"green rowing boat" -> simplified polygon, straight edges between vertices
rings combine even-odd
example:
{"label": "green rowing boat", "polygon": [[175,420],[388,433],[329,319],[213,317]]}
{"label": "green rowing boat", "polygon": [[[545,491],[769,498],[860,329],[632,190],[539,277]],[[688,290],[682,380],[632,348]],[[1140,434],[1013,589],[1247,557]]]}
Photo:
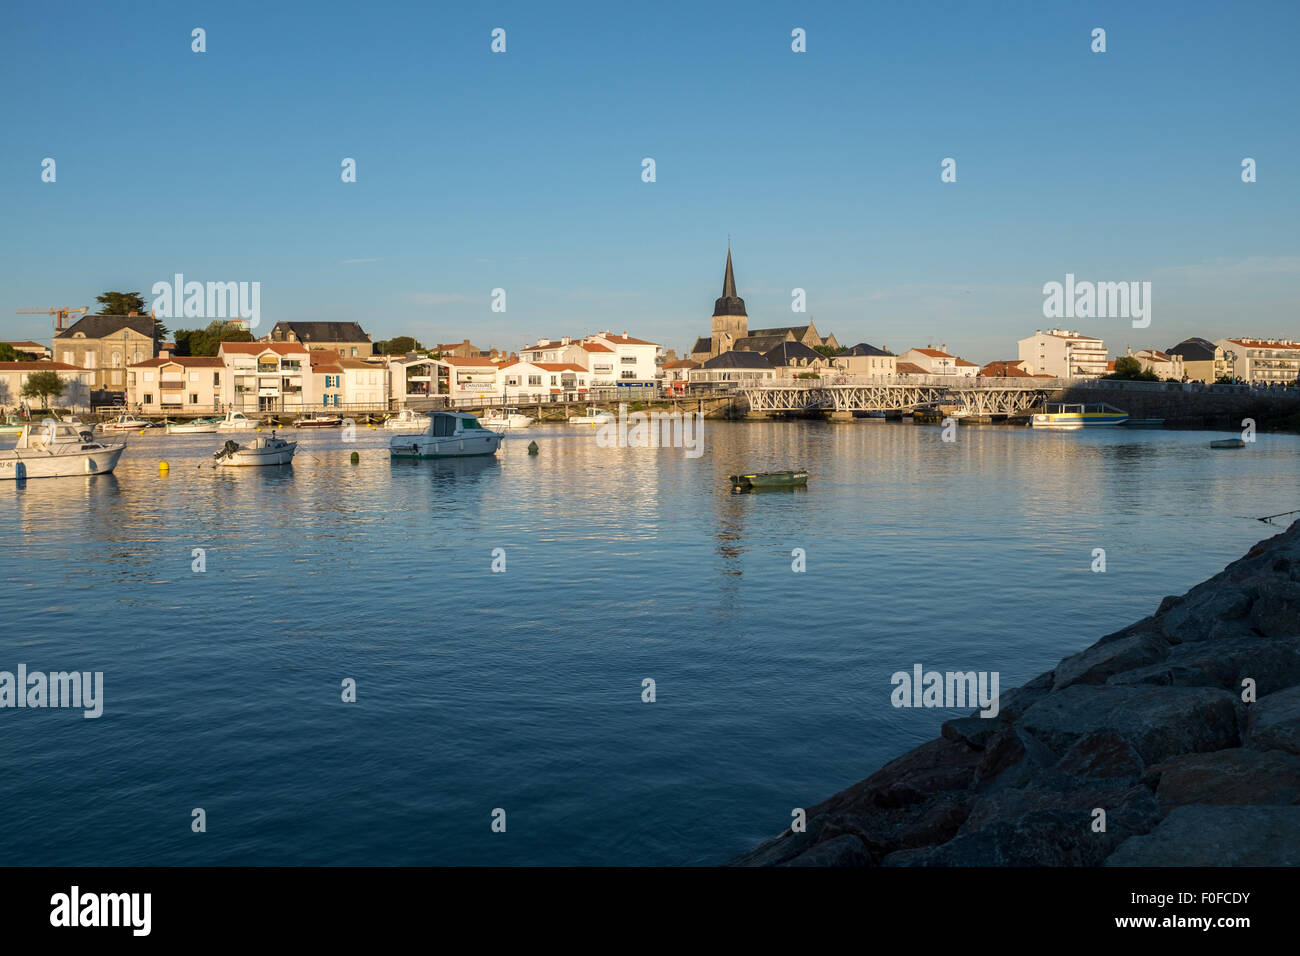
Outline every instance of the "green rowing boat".
{"label": "green rowing boat", "polygon": [[808,477],[806,470],[762,473],[750,473],[730,476],[730,480],[733,486],[740,488],[793,487],[806,485]]}
{"label": "green rowing boat", "polygon": [[1246,443],[1241,439],[1214,440],[1210,444],[1211,449],[1233,449],[1244,448]]}

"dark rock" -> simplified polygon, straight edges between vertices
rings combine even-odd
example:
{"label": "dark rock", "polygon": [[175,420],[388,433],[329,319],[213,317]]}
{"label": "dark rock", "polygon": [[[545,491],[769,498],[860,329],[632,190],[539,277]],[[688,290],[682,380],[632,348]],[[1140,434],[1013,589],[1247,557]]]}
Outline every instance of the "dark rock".
{"label": "dark rock", "polygon": [[1259,595],[1251,611],[1250,620],[1255,631],[1263,636],[1276,638],[1300,636],[1300,583],[1286,580],[1266,583],[1260,589]]}
{"label": "dark rock", "polygon": [[983,750],[988,740],[1002,726],[996,718],[987,718],[970,716],[946,721],[941,727],[941,736],[951,741],[961,742],[976,750]]}
{"label": "dark rock", "polygon": [[860,867],[872,866],[872,861],[861,840],[850,834],[842,834],[821,843],[780,865],[787,866]]}
{"label": "dark rock", "polygon": [[949,840],[956,834],[968,815],[973,796],[967,792],[956,791],[929,798],[923,803],[894,809],[844,813],[829,817],[819,839],[823,841],[848,832],[860,839],[875,860],[901,849],[932,846]]}
{"label": "dark rock", "polygon": [[1246,639],[1209,643],[1199,642],[1175,646],[1165,660],[1157,664],[1114,675],[1107,680],[1108,684],[1153,684],[1171,686],[1217,686],[1239,695],[1242,689],[1242,679],[1248,677],[1256,680],[1261,692],[1268,693],[1300,684],[1300,640],[1252,637]]}
{"label": "dark rock", "polygon": [[1244,745],[1252,749],[1262,750],[1277,749],[1293,754],[1300,754],[1300,687],[1292,687],[1259,698],[1249,709]]}
{"label": "dark rock", "polygon": [[981,791],[985,790],[1024,786],[1058,762],[1058,755],[1022,727],[1008,727],[991,739],[985,749],[984,756],[974,773],[973,786]]}
{"label": "dark rock", "polygon": [[1107,866],[1300,866],[1300,806],[1210,806],[1198,804],[1177,807],[1151,833],[1130,837],[1106,861]]}
{"label": "dark rock", "polygon": [[761,844],[753,850],[729,861],[726,865],[735,866],[771,866],[780,864],[813,847],[826,821],[826,817],[813,817],[809,815],[805,832],[794,833],[789,830]]}
{"label": "dark rock", "polygon": [[1158,618],[1162,635],[1172,643],[1250,636],[1249,614],[1255,599],[1255,593],[1238,588],[1225,587],[1214,579],[1193,589],[1181,600]]}
{"label": "dark rock", "polygon": [[[885,866],[1100,866],[1127,839],[1152,829],[1159,821],[1159,811],[1149,790],[1139,786],[1120,792],[1059,794],[1030,791],[1006,791],[992,797],[977,819],[974,812],[955,839],[932,849],[890,854],[881,861]],[[1106,811],[1106,832],[1093,832],[1093,810],[1098,807]],[[983,826],[974,827],[975,819],[986,821]]]}
{"label": "dark rock", "polygon": [[1021,718],[1018,726],[1043,742],[1050,749],[1062,753],[1083,737],[1108,730],[1131,743],[1148,765],[1179,754],[1222,749],[1239,744],[1238,713],[1241,704],[1233,694],[1216,688],[1100,685],[1073,685],[1034,704]]}
{"label": "dark rock", "polygon": [[1134,746],[1125,738],[1114,732],[1104,731],[1080,738],[1067,750],[1058,763],[1051,767],[1048,776],[1053,786],[1062,785],[1057,781],[1068,781],[1070,785],[1090,784],[1106,786],[1125,786],[1134,784],[1142,778],[1146,765]]}
{"label": "dark rock", "polygon": [[1149,786],[1154,786],[1156,798],[1165,814],[1177,806],[1195,804],[1220,805],[1243,805],[1266,804],[1290,805],[1300,803],[1300,756],[1278,751],[1253,751],[1242,747],[1208,753],[1188,754],[1160,763],[1148,770],[1145,779]]}
{"label": "dark rock", "polygon": [[973,750],[964,744],[940,738],[925,743],[892,761],[864,780],[835,795],[807,812],[810,819],[815,815],[874,807],[886,809],[920,803],[930,796],[947,791],[967,789],[972,782],[975,768],[981,760],[981,752]]}
{"label": "dark rock", "polygon": [[1101,684],[1114,674],[1153,664],[1162,660],[1170,654],[1170,643],[1158,634],[1138,632],[1107,644],[1096,644],[1081,653],[1062,660],[1055,670],[1053,690],[1060,690],[1075,684]]}

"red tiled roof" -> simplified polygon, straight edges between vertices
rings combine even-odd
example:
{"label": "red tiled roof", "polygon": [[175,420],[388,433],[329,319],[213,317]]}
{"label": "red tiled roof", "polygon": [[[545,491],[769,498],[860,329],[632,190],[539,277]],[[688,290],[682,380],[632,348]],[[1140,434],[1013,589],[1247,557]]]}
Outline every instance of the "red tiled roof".
{"label": "red tiled roof", "polygon": [[587,338],[600,337],[617,344],[642,345],[658,345],[649,341],[610,332],[603,332],[595,333]]}
{"label": "red tiled roof", "polygon": [[172,363],[187,367],[211,367],[224,368],[225,364],[219,356],[173,356],[171,357],[158,357],[138,363],[133,363],[129,367],[133,368],[142,367],[157,367],[167,364]]}
{"label": "red tiled roof", "polygon": [[955,366],[976,367],[975,363],[970,362],[963,359],[958,358],[955,362]]}
{"label": "red tiled roof", "polygon": [[220,343],[219,352],[260,355],[269,350],[281,355],[296,354],[308,354],[309,350],[303,345],[296,343],[238,342],[227,342]]}
{"label": "red tiled roof", "polygon": [[1228,339],[1227,341],[1243,347],[1256,348],[1300,349],[1300,343],[1292,342],[1288,344],[1284,344],[1280,341],[1269,342],[1265,340],[1241,339]]}
{"label": "red tiled roof", "polygon": [[586,372],[587,370],[581,366],[571,363],[534,363],[537,367],[545,369],[549,371],[575,371]]}
{"label": "red tiled roof", "polygon": [[953,357],[949,353],[939,350],[927,348],[920,348],[912,350],[931,357]]}
{"label": "red tiled roof", "polygon": [[31,348],[43,350],[47,350],[48,347],[36,342],[28,341],[8,341],[4,342],[0,342],[0,344],[7,344],[16,349],[25,351]]}
{"label": "red tiled roof", "polygon": [[896,362],[896,374],[913,374],[928,375],[927,370],[910,362]]}
{"label": "red tiled roof", "polygon": [[699,367],[699,363],[693,361],[689,359],[683,359],[667,363],[663,366],[665,369],[676,368],[694,368]]}
{"label": "red tiled roof", "polygon": [[448,364],[458,366],[470,366],[499,367],[497,363],[488,358],[478,356],[472,357],[465,357],[449,356],[438,360]]}

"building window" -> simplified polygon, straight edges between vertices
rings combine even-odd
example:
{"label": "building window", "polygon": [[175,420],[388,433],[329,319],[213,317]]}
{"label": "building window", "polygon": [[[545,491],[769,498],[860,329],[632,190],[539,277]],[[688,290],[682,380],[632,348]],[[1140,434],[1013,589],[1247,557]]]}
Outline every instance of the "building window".
{"label": "building window", "polygon": [[542,382],[542,377],[539,375],[530,375],[528,378],[528,382],[529,386],[541,386]]}
{"label": "building window", "polygon": [[195,393],[190,393],[190,404],[198,404],[198,395]]}
{"label": "building window", "polygon": [[148,405],[153,405],[153,396],[150,392],[143,395],[143,404]]}
{"label": "building window", "polygon": [[213,372],[213,384],[214,388],[219,387],[220,385],[220,372]]}

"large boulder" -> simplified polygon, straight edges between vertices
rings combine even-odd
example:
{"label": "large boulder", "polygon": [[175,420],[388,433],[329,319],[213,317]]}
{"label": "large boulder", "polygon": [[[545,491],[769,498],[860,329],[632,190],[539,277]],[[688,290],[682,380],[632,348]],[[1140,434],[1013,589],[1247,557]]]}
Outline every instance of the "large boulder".
{"label": "large boulder", "polygon": [[1020,719],[1018,726],[1060,754],[1085,736],[1109,731],[1128,741],[1147,765],[1184,753],[1216,750],[1239,745],[1238,712],[1242,705],[1234,695],[1218,688],[1096,685],[1073,685],[1034,704]]}
{"label": "large boulder", "polygon": [[1254,749],[1278,749],[1293,754],[1300,754],[1300,685],[1260,697],[1250,708],[1246,726],[1245,746]]}
{"label": "large boulder", "polygon": [[1114,674],[1153,664],[1166,658],[1170,652],[1170,643],[1157,633],[1137,632],[1115,641],[1104,644],[1096,644],[1082,652],[1062,660],[1055,670],[1053,690],[1060,690],[1075,684],[1101,684]]}
{"label": "large boulder", "polygon": [[1143,780],[1153,788],[1162,812],[1166,813],[1179,806],[1196,804],[1217,805],[1300,805],[1300,756],[1276,750],[1258,751],[1242,747],[1206,753],[1186,754],[1163,762],[1149,769]]}
{"label": "large boulder", "polygon": [[1197,804],[1177,807],[1150,833],[1129,838],[1106,861],[1107,866],[1160,866],[1183,867],[1209,866],[1240,867],[1300,865],[1300,806],[1211,806]]}

